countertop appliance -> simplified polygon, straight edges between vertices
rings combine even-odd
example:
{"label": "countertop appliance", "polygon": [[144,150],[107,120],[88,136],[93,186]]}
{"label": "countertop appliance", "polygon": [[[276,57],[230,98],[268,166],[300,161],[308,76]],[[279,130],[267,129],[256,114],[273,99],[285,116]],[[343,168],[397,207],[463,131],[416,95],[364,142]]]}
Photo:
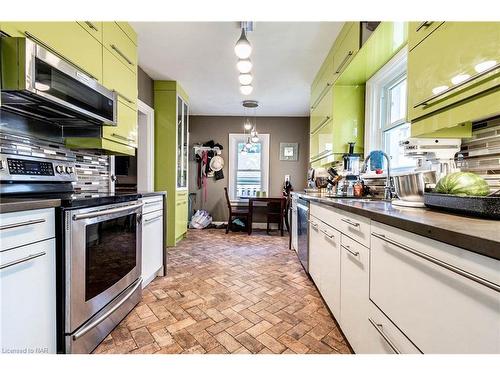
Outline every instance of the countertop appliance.
{"label": "countertop appliance", "polygon": [[116,125],[117,117],[117,93],[104,87],[95,79],[87,73],[67,62],[41,45],[26,37],[2,37],[0,40],[2,52],[1,56],[2,62],[1,66],[2,86],[1,92],[2,110],[10,111],[25,116],[47,121],[63,126]]}
{"label": "countertop appliance", "polygon": [[133,193],[128,194],[74,193],[72,184],[76,179],[72,164],[61,160],[47,158],[27,157],[17,154],[0,154],[0,193],[4,196],[15,198],[56,198],[61,200],[61,207],[56,210],[56,254],[57,318],[58,353],[90,353],[132,309],[141,299],[141,236],[142,204],[138,200],[141,194]]}
{"label": "countertop appliance", "polygon": [[308,233],[309,223],[309,202],[306,200],[301,198],[297,198],[296,202],[297,212],[297,251],[298,257],[303,267],[307,274],[309,274],[309,247],[308,249],[309,243]]}

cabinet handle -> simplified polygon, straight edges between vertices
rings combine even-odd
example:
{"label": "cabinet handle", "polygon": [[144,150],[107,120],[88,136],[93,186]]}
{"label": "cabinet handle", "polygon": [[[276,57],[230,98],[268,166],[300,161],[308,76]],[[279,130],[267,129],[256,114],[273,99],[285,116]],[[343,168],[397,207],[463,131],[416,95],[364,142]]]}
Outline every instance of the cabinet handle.
{"label": "cabinet handle", "polygon": [[112,133],[112,136],[116,138],[117,138],[131,142],[135,142],[135,139],[133,138],[129,138],[116,133]]}
{"label": "cabinet handle", "polygon": [[146,205],[161,203],[163,201],[161,200],[157,200],[155,201],[150,201],[143,203]]}
{"label": "cabinet handle", "polygon": [[419,32],[422,28],[426,28],[432,25],[433,21],[425,21],[421,23],[420,23],[418,27],[416,28],[416,32]]}
{"label": "cabinet handle", "polygon": [[117,91],[118,96],[122,98],[126,101],[130,103],[130,104],[134,104],[134,101],[129,98],[126,96],[118,92]]}
{"label": "cabinet handle", "polygon": [[351,221],[351,220],[344,218],[343,218],[340,220],[350,225],[355,227],[359,227],[360,225],[359,223]]}
{"label": "cabinet handle", "polygon": [[433,101],[471,82],[499,68],[500,68],[500,63],[499,63],[481,72],[476,74],[461,82],[449,88],[418,103],[413,106],[415,108],[419,108],[417,107],[429,105],[429,102]]}
{"label": "cabinet handle", "polygon": [[87,26],[92,29],[96,31],[100,31],[99,30],[95,24],[89,21],[84,21]]}
{"label": "cabinet handle", "polygon": [[353,51],[349,51],[348,53],[338,68],[336,72],[336,74],[340,73],[342,69],[349,59],[353,54]]}
{"label": "cabinet handle", "polygon": [[36,224],[43,223],[47,220],[43,219],[36,219],[34,220],[29,220],[27,221],[10,224],[7,224],[0,226],[0,230],[4,230],[16,228],[25,226],[32,225]]}
{"label": "cabinet handle", "polygon": [[354,256],[357,257],[359,254],[359,252],[352,251],[348,245],[342,245],[342,247]]}
{"label": "cabinet handle", "polygon": [[12,261],[0,266],[0,270],[3,269],[22,263],[26,262],[33,259],[46,255],[46,252],[39,252],[41,253],[32,254],[23,258],[17,259],[19,260]]}
{"label": "cabinet handle", "polygon": [[417,256],[433,263],[446,269],[462,276],[468,279],[476,282],[484,286],[497,292],[500,292],[500,286],[483,278],[466,271],[442,261],[434,257],[400,243],[388,237],[383,234],[372,232],[373,236],[393,245],[399,248]]}
{"label": "cabinet handle", "polygon": [[144,222],[145,224],[159,219],[163,217],[162,216],[158,216],[150,219],[144,220]]}
{"label": "cabinet handle", "polygon": [[311,220],[308,220],[311,225],[314,229],[317,229],[318,228],[318,224],[315,222]]}
{"label": "cabinet handle", "polygon": [[330,120],[330,116],[325,116],[325,118],[316,128],[312,134],[313,136],[318,132],[320,131],[324,124],[325,124]]}
{"label": "cabinet handle", "polygon": [[334,235],[322,229],[320,231],[325,235],[331,239],[334,239],[335,237]]}
{"label": "cabinet handle", "polygon": [[111,44],[111,48],[117,52],[129,65],[133,65],[133,62],[118,48],[115,44]]}
{"label": "cabinet handle", "polygon": [[333,84],[329,82],[327,82],[327,83],[316,100],[311,106],[311,110],[315,109],[317,105],[325,95],[327,93],[327,89]]}
{"label": "cabinet handle", "polygon": [[399,350],[389,338],[385,333],[383,330],[383,325],[378,323],[375,323],[370,317],[368,320],[374,327],[377,331],[396,354],[401,354],[401,352]]}

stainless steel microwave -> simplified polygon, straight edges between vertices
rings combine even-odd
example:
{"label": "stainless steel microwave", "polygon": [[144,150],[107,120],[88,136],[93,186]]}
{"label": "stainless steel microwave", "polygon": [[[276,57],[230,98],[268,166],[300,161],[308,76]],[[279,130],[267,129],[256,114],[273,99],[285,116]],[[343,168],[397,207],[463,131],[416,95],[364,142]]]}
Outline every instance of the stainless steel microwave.
{"label": "stainless steel microwave", "polygon": [[117,93],[106,88],[87,74],[45,47],[41,44],[24,37],[1,37],[0,42],[2,97],[2,110],[12,111],[22,115],[52,122],[64,126],[112,125],[116,125],[117,111]]}

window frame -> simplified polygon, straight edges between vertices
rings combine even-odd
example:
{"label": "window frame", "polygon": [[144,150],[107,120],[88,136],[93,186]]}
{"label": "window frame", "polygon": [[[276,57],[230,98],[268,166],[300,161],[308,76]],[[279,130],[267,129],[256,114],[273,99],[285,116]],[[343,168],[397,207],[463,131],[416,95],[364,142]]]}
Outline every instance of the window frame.
{"label": "window frame", "polygon": [[[385,132],[407,123],[408,109],[406,112],[406,118],[400,119],[394,123],[388,124],[387,117],[389,115],[390,101],[387,100],[390,88],[395,86],[407,76],[408,49],[406,45],[388,62],[366,82],[365,122],[365,139],[364,144],[365,154],[367,155],[374,150],[385,150],[384,135]],[[391,167],[391,170],[400,171],[414,169],[414,167],[403,167],[395,168]]]}
{"label": "window frame", "polygon": [[[229,150],[228,151],[228,192],[231,201],[244,202],[249,199],[243,198],[236,197],[237,158],[238,154],[237,147],[239,142],[245,142],[249,134],[237,133],[230,133],[228,137]],[[261,157],[262,189],[266,191],[269,195],[269,183],[270,175],[269,177],[270,157],[270,134],[259,134],[259,139],[262,143],[261,150],[262,154]]]}

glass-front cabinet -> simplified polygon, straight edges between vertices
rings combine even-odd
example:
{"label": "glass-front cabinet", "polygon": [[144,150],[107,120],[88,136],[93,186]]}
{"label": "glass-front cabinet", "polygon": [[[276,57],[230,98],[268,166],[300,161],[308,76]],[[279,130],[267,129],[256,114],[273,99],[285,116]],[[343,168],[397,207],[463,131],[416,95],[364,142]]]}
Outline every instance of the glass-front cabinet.
{"label": "glass-front cabinet", "polygon": [[189,127],[188,118],[189,112],[188,105],[179,95],[177,98],[177,166],[177,189],[187,189],[188,158],[188,149],[189,141],[188,143]]}

